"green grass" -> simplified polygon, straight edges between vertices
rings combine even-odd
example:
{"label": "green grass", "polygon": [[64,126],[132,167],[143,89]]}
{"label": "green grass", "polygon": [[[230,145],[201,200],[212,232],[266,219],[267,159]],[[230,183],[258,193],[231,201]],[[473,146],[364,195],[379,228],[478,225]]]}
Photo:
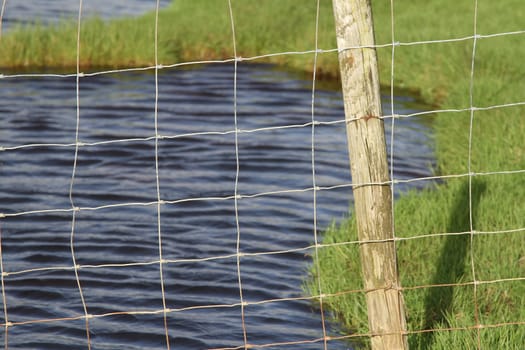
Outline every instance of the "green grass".
{"label": "green grass", "polygon": [[[159,14],[159,63],[166,64],[190,61],[231,58],[234,54],[231,25],[228,2],[223,0],[180,0],[161,10]],[[266,0],[259,6],[253,6],[253,1],[243,0],[232,2],[235,19],[237,55],[245,57],[287,51],[313,50],[315,39],[315,5],[297,6],[297,1]],[[125,67],[148,66],[154,64],[154,12],[139,17],[104,21],[98,18],[87,18],[83,20],[80,36],[80,62],[82,69],[87,70],[103,67],[121,68]],[[0,67],[9,68],[44,67],[48,69],[72,68],[76,66],[76,41],[77,35],[76,22],[70,21],[48,26],[38,23],[29,26],[11,28],[2,38],[0,48]],[[311,70],[313,54],[276,56],[264,61],[288,66],[299,71]],[[323,29],[321,37],[326,47],[335,48],[335,38],[332,34],[333,30],[331,9],[326,1],[323,7],[323,23],[332,27]],[[336,75],[338,70],[336,54],[329,58],[331,66],[324,64],[322,69]]]}
{"label": "green grass", "polygon": [[[398,264],[408,313],[409,341],[412,349],[477,349],[476,310],[480,323],[490,325],[518,322],[523,324],[484,328],[479,331],[482,349],[518,349],[525,338],[525,282],[513,280],[477,285],[475,294],[472,282],[525,277],[525,231],[491,234],[430,236],[441,233],[459,233],[469,231],[469,186],[467,176],[444,181],[425,190],[403,194],[395,203],[396,236],[409,239],[398,242]],[[468,109],[473,39],[454,42],[395,46],[394,87],[412,90],[424,101],[440,109]],[[248,57],[283,52],[313,50],[315,42],[315,1],[278,0],[233,0],[237,56]],[[178,0],[159,14],[159,63],[168,64],[179,62],[232,58],[234,53],[227,0]],[[105,67],[119,68],[154,65],[154,15],[150,13],[138,18],[113,20],[87,19],[82,24],[80,62],[84,71]],[[525,101],[525,34],[477,39],[474,78],[473,104],[482,107]],[[478,111],[474,113],[471,150],[471,171],[477,173],[525,170],[525,105]],[[10,29],[0,41],[0,68],[13,69],[72,70],[76,64],[76,24],[62,22],[53,26],[36,25]],[[473,34],[473,2],[448,0],[436,1],[395,1],[395,41],[402,43],[467,37]],[[494,175],[479,175],[472,179],[473,228],[480,233],[525,228],[525,173]],[[468,173],[470,117],[468,112],[438,113],[432,120],[436,141],[437,175],[455,175]],[[323,293],[329,294],[362,289],[359,254],[357,244],[343,244],[320,249],[321,285]],[[494,1],[480,0],[477,27],[478,34],[525,30],[523,0]],[[363,292],[354,292],[324,299],[324,304],[331,309],[346,332],[368,333],[368,327]],[[331,1],[321,0],[318,48],[331,49],[336,48]],[[373,2],[377,44],[391,43],[390,1]],[[314,54],[290,55],[257,59],[301,72],[312,72]],[[356,241],[355,223],[350,213],[349,218],[327,229],[323,236],[323,243]],[[333,52],[318,54],[318,77],[329,79],[338,77],[337,54]],[[392,48],[377,49],[383,86],[390,85]],[[314,266],[305,288],[313,295],[318,295],[316,271]],[[448,287],[416,288],[421,285],[462,284]],[[437,330],[429,333],[417,333],[426,329]],[[476,274],[472,276],[472,262]]]}
{"label": "green grass", "polygon": [[[421,334],[411,334],[409,340],[412,349],[460,349],[477,348],[476,337],[467,334],[476,332],[467,329],[475,325],[473,286],[468,283],[473,281],[471,262],[472,253],[477,280],[486,281],[525,276],[524,232],[475,235],[472,241],[468,233],[449,236],[430,236],[441,233],[461,233],[469,230],[468,180],[462,178],[419,192],[411,192],[401,197],[395,204],[396,236],[411,239],[398,242],[398,264],[407,308],[409,331],[415,332],[427,329],[466,328],[462,331],[445,331]],[[335,312],[338,320],[343,323],[345,329],[364,334],[369,333],[362,282],[358,244],[350,244],[322,247],[319,257],[321,269],[321,288],[323,293],[329,294],[350,291],[358,291],[324,299],[324,305]],[[481,176],[474,178],[472,189],[474,228],[479,231],[503,230],[523,227],[523,204],[515,203],[525,196],[525,176],[521,174]],[[525,286],[522,280],[479,285],[476,293],[480,322],[487,325],[511,322],[523,322],[525,315]],[[493,349],[518,349],[525,334],[524,326],[485,329],[482,333],[482,348]],[[325,233],[323,243],[343,243],[357,240],[355,221],[351,219],[329,228]],[[307,287],[311,294],[318,295],[317,280],[312,279]],[[457,283],[466,285],[446,287],[416,288],[422,286]],[[501,347],[502,343],[506,339],[515,347]],[[318,272],[314,268],[311,276],[316,276]]]}
{"label": "green grass", "polygon": [[[482,325],[510,324],[480,330],[481,349],[520,349],[525,338],[525,285],[524,280],[479,284],[474,292],[473,281],[525,278],[525,231],[490,234],[464,235],[432,236],[432,234],[469,232],[470,228],[469,217],[469,185],[467,176],[446,181],[423,191],[405,193],[395,204],[396,237],[409,239],[397,242],[399,272],[406,301],[410,349],[478,349],[476,315]],[[395,86],[417,91],[425,101],[443,109],[468,109],[473,40],[455,42],[395,47]],[[478,107],[525,101],[525,69],[520,58],[525,52],[525,34],[481,39],[477,41],[474,77],[473,104]],[[471,172],[484,173],[525,169],[525,105],[474,112],[472,133]],[[525,228],[525,173],[475,176],[472,180],[472,200],[473,228],[480,233]],[[473,33],[472,4],[448,1],[403,3],[398,1],[396,6],[395,41],[406,42],[465,37]],[[436,139],[437,175],[467,174],[468,167],[470,112],[438,114],[433,121]],[[363,289],[358,244],[344,244],[322,248],[319,255],[322,293],[330,294]],[[478,33],[484,34],[525,29],[522,19],[523,7],[518,1],[502,4],[494,2],[482,1],[479,8]],[[324,305],[332,310],[344,329],[364,334],[369,332],[363,292],[352,292],[324,299]],[[352,217],[325,231],[323,243],[343,243],[357,240],[356,226]],[[378,5],[375,12],[377,43],[388,42],[391,35],[388,10]],[[389,80],[391,52],[390,48],[378,50],[382,81]],[[314,265],[306,288],[313,296],[318,294],[317,271]],[[423,288],[417,287],[442,284],[462,284],[454,286]],[[368,348],[368,340],[364,336],[356,343]],[[519,321],[522,325],[509,325]],[[419,332],[430,329],[434,332]]]}

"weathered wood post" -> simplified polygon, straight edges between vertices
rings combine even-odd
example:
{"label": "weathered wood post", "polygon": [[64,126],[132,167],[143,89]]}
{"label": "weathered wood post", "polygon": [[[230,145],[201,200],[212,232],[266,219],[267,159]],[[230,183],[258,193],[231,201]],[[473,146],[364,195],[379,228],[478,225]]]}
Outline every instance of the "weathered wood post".
{"label": "weathered wood post", "polygon": [[382,114],[380,100],[380,90],[373,27],[371,5],[370,0],[333,0],[339,58],[346,119],[347,135],[355,205],[355,212],[358,230],[362,268],[371,336],[372,350],[407,349],[405,311],[397,270],[395,244],[393,237],[392,204],[383,120],[379,118]]}

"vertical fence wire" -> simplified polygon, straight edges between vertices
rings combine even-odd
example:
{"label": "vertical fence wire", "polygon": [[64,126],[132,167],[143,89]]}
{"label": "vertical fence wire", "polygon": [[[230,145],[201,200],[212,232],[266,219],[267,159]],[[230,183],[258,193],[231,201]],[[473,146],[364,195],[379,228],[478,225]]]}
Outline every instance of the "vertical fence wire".
{"label": "vertical fence wire", "polygon": [[74,243],[76,227],[76,217],[79,210],[78,209],[75,204],[74,197],[74,186],[76,178],[80,141],[79,137],[80,131],[80,79],[82,75],[80,71],[81,43],[82,15],[83,1],[79,0],[76,43],[76,78],[75,82],[76,104],[76,115],[75,138],[75,147],[72,174],[71,177],[69,191],[69,200],[71,205],[72,213],[70,241],[70,247],[76,282],[84,313],[85,321],[85,326],[87,345],[88,349],[91,349],[91,340],[89,322],[90,315],[89,315],[79,275],[79,266],[76,261]]}
{"label": "vertical fence wire", "polygon": [[[395,148],[395,140],[396,114],[394,96],[395,66],[395,50],[396,46],[395,29],[395,17],[394,0],[390,0],[390,20],[391,24],[390,29],[390,37],[392,45],[391,48],[391,58],[390,67],[391,71],[390,78],[390,111],[391,121],[390,144],[390,170],[389,168],[391,185],[391,204],[392,226],[393,249],[396,253],[395,255],[394,253],[395,265],[397,268],[399,265],[397,250],[396,224],[395,205],[396,196],[395,195],[395,191],[396,181],[394,171],[395,164],[394,160]],[[402,294],[402,286],[400,281],[400,285],[396,286],[398,289],[402,303],[398,306],[405,308],[398,311],[398,315],[404,315],[406,311],[406,306],[404,303],[404,298]],[[404,320],[400,319],[398,324],[405,324]]]}
{"label": "vertical fence wire", "polygon": [[1,220],[0,222],[0,277],[2,297],[2,301],[4,317],[4,349],[8,350],[8,329],[10,324],[9,320],[8,315],[7,303],[5,290],[4,273],[4,266],[3,259],[4,261],[2,246],[2,233]]}
{"label": "vertical fence wire", "polygon": [[315,23],[314,52],[312,80],[311,107],[311,157],[312,179],[313,213],[313,231],[315,247],[314,262],[316,266],[317,276],[317,286],[319,293],[319,309],[323,338],[323,345],[325,350],[327,349],[327,334],[325,317],[324,312],[323,300],[322,281],[320,260],[319,253],[319,248],[320,240],[318,236],[317,209],[317,188],[315,160],[315,146],[316,142],[315,137],[315,127],[316,123],[315,114],[316,80],[318,53],[319,20],[320,12],[320,0],[317,0],[316,7]]}
{"label": "vertical fence wire", "polygon": [[481,337],[479,309],[477,287],[478,289],[478,281],[476,273],[475,264],[474,241],[476,234],[473,222],[473,209],[472,180],[474,175],[472,169],[472,145],[474,118],[474,93],[475,71],[475,65],[477,42],[478,3],[478,0],[474,0],[473,19],[473,40],[471,56],[470,78],[469,87],[469,99],[470,115],[469,124],[468,147],[468,196],[470,243],[470,260],[473,285],[474,317],[476,329],[477,349],[481,350]]}
{"label": "vertical fence wire", "polygon": [[163,270],[165,262],[163,258],[161,219],[162,201],[160,189],[159,160],[159,140],[160,138],[158,122],[159,78],[158,39],[158,28],[159,16],[160,0],[156,0],[155,12],[154,35],[154,58],[155,62],[154,75],[155,92],[154,109],[154,121],[155,143],[155,152],[154,156],[155,162],[155,175],[157,204],[157,233],[159,261],[159,272],[161,293],[163,312],[163,318],[166,346],[168,350],[170,349],[170,342],[168,320],[168,311],[166,302],[165,283]]}
{"label": "vertical fence wire", "polygon": [[0,41],[2,37],[3,19],[5,11],[5,7],[6,7],[7,0],[3,0],[1,9],[0,10]]}
{"label": "vertical fence wire", "polygon": [[[395,125],[395,117],[394,92],[395,63],[395,44],[393,44],[391,48],[391,62],[390,67],[391,71],[390,78],[390,115],[392,116],[391,121],[390,146],[390,179],[392,182],[391,188],[392,212],[392,218],[393,228],[392,226],[393,237],[395,238],[395,201],[395,189],[394,166],[394,147]],[[391,39],[392,43],[395,43],[395,28],[394,5],[394,0],[390,0],[390,10],[391,32]]]}
{"label": "vertical fence wire", "polygon": [[236,260],[237,280],[239,292],[241,316],[241,323],[243,338],[244,348],[248,349],[248,341],[245,317],[245,301],[243,295],[243,288],[241,270],[241,258],[242,254],[240,244],[241,246],[241,234],[239,212],[239,191],[238,187],[239,183],[240,168],[239,149],[239,134],[237,108],[237,92],[238,58],[236,42],[235,23],[234,15],[232,5],[232,1],[228,0],[228,8],[229,14],[233,48],[233,54],[234,58],[233,62],[234,66],[233,87],[233,107],[234,129],[235,164],[234,197],[234,206],[236,235]]}

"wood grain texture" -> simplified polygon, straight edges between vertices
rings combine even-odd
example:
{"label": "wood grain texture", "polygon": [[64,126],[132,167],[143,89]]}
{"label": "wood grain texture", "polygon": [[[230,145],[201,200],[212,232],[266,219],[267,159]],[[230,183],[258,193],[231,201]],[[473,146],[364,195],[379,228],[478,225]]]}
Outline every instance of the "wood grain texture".
{"label": "wood grain texture", "polygon": [[349,153],[355,203],[355,212],[358,230],[364,286],[367,291],[366,297],[372,350],[407,349],[405,310],[399,282],[396,261],[395,243],[393,237],[392,201],[383,122],[381,115],[380,89],[374,40],[372,13],[369,0],[333,0],[345,112]]}

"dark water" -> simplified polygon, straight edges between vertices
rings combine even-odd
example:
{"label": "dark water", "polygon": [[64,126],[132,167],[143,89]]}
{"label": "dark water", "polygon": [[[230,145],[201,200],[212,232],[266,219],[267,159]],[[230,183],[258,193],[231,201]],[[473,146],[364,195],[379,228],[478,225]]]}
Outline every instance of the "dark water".
{"label": "dark water", "polygon": [[[322,189],[313,193],[312,168],[311,83],[267,66],[240,64],[238,75],[237,113],[239,173],[236,192],[242,196],[235,205],[237,167],[232,65],[208,65],[189,70],[164,70],[159,77],[158,132],[162,137],[158,142],[160,209],[164,289],[171,349],[202,349],[243,346],[243,332],[236,252],[239,227],[240,272],[247,339],[252,344],[310,341],[323,337],[320,311],[305,296],[301,288],[313,253],[315,213],[318,232],[346,214],[351,195],[341,96],[336,91],[316,90],[314,135],[315,185]],[[96,316],[89,320],[91,349],[166,349],[160,276],[154,126],[155,80],[151,73],[124,73],[81,78],[80,84],[80,111],[79,140],[85,144],[79,148],[72,190],[73,204],[81,209],[73,214],[69,195],[75,156],[76,105],[75,78],[21,78],[0,80],[0,148],[0,212],[7,216],[0,220],[5,306],[0,309],[0,323],[12,322],[0,338],[11,349],[88,349],[83,305],[73,267],[72,246],[87,313]],[[412,119],[396,120],[394,169],[396,179],[410,179],[426,176],[433,161],[428,127]],[[7,0],[2,28],[39,19],[45,22],[78,16],[78,1],[53,0],[36,2]],[[115,1],[83,0],[83,13],[109,17],[138,14],[155,9],[156,0]],[[397,97],[396,112],[402,114],[414,111],[410,97]],[[270,348],[323,349],[322,341]],[[328,341],[328,349],[348,349],[350,344],[340,341]],[[336,335],[337,329],[328,325],[329,334]],[[408,184],[399,184],[396,191],[407,189]],[[424,182],[412,182],[411,187],[423,186]]]}
{"label": "dark water", "polygon": [[[0,8],[5,1],[3,21],[2,22],[3,29],[7,29],[16,24],[21,24],[32,23],[36,21],[44,23],[50,23],[62,19],[77,19],[78,17],[80,0],[44,0],[34,1],[26,0],[22,1],[18,0],[0,0]],[[156,9],[157,0],[82,0],[82,13],[84,17],[96,15],[105,18],[139,15]],[[160,0],[160,7],[165,6],[171,2],[170,0]]]}
{"label": "dark water", "polygon": [[[79,140],[85,144],[79,148],[72,193],[74,205],[81,208],[73,217],[69,195],[75,152],[76,109],[75,78],[12,78],[0,80],[0,147],[0,212],[7,216],[0,220],[5,293],[6,309],[0,308],[0,323],[14,322],[8,329],[9,349],[87,349],[85,320],[58,320],[85,315],[73,267],[71,241],[88,314],[99,315],[89,320],[92,349],[165,349],[159,258],[154,126],[155,79],[150,73],[123,73],[80,78]],[[158,128],[158,171],[160,182],[160,225],[165,295],[170,342],[173,349],[202,349],[243,346],[243,335],[236,253],[238,235],[234,200],[237,164],[234,125],[233,65],[227,64],[164,70],[159,74]],[[302,285],[314,250],[308,248],[314,241],[314,201],[312,161],[311,82],[263,65],[239,64],[237,101],[239,174],[238,179],[238,220],[240,235],[240,273],[248,343],[255,344],[307,341],[322,337],[321,316],[314,305],[303,297]],[[341,96],[338,92],[317,89],[315,101],[315,153],[316,208],[318,231],[345,215],[351,198],[350,180]],[[394,170],[398,180],[428,176],[433,161],[428,127],[412,118],[396,120]],[[396,114],[413,113],[410,97],[398,97]],[[323,349],[323,342],[268,348]],[[341,341],[328,341],[328,349],[347,349],[351,345]],[[424,186],[424,182],[412,182],[410,186]],[[408,184],[399,184],[397,190],[407,189]],[[0,341],[5,342],[5,334],[0,331]],[[388,140],[391,126],[387,123]]]}

